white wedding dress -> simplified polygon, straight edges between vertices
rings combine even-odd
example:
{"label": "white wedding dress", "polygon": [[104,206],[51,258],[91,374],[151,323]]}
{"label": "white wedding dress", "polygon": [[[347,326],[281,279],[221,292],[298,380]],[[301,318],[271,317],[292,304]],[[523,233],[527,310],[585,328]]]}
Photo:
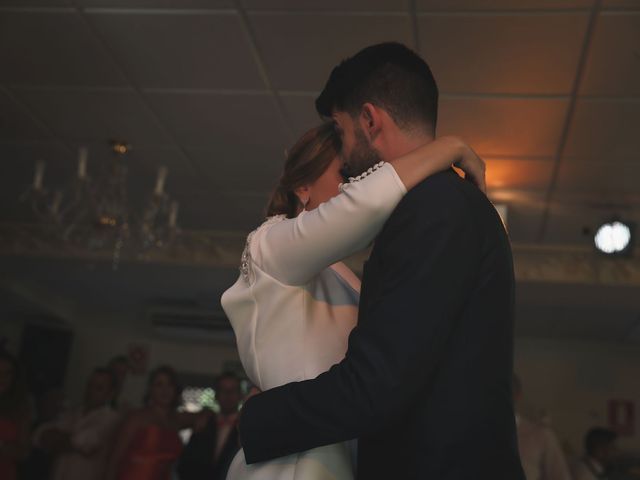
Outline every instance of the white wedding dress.
{"label": "white wedding dress", "polygon": [[[263,391],[288,383],[314,378],[344,358],[349,334],[356,323],[359,294],[359,279],[342,263],[334,263],[368,246],[407,191],[390,163],[385,164],[360,180],[343,186],[342,193],[311,211],[305,211],[293,220],[280,216],[270,218],[248,237],[237,282],[222,295],[221,303],[233,327],[242,364],[251,381]],[[262,463],[247,465],[242,450],[234,457],[227,480],[350,480],[354,477],[351,455],[346,442],[322,447]]]}

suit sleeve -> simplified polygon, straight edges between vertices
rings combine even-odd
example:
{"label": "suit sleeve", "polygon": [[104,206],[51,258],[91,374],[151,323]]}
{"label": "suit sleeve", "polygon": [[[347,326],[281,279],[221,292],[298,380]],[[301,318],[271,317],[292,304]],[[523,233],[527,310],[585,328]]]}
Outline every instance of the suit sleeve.
{"label": "suit sleeve", "polygon": [[478,234],[463,195],[450,187],[445,189],[419,187],[408,194],[389,221],[378,241],[378,284],[359,326],[350,334],[348,350],[344,360],[313,380],[290,384],[267,391],[249,400],[244,406],[240,424],[240,437],[249,464],[357,437],[393,422],[396,416],[406,411],[427,383],[445,349],[469,295],[479,256]]}
{"label": "suit sleeve", "polygon": [[295,218],[276,223],[257,233],[252,243],[252,254],[254,259],[263,270],[281,282],[290,285],[301,285],[330,265],[366,247],[375,237],[400,201],[406,193],[406,189],[392,165],[386,163],[383,167],[357,182],[345,185],[343,192],[311,211],[302,213]]}

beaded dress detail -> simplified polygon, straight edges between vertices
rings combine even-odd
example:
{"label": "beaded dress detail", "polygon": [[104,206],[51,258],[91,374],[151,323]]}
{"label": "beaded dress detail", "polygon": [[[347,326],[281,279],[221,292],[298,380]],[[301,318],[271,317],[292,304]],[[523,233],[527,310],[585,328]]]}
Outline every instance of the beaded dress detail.
{"label": "beaded dress detail", "polygon": [[253,274],[251,252],[251,243],[254,236],[258,231],[280,221],[287,219],[285,214],[268,217],[266,221],[248,235],[244,249],[241,257],[240,272],[244,280],[247,284],[251,284],[253,280]]}

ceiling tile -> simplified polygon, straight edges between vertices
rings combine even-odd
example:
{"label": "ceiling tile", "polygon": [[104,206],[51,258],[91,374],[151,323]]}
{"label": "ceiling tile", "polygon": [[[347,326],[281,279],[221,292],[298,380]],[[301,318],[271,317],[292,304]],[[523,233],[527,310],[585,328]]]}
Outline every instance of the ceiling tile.
{"label": "ceiling tile", "polygon": [[199,149],[192,148],[188,149],[189,156],[195,159],[198,165],[208,176],[210,187],[218,192],[257,195],[265,195],[275,187],[285,160],[283,152],[277,152],[271,149],[249,148],[247,146],[230,151]]}
{"label": "ceiling tile", "polygon": [[614,8],[623,7],[636,8],[640,8],[640,0],[603,0],[602,5],[603,3],[603,8]]}
{"label": "ceiling tile", "polygon": [[53,188],[53,184],[64,180],[72,173],[76,163],[75,154],[57,142],[39,142],[28,144],[0,143],[0,159],[7,174],[1,177],[0,185],[5,189],[12,186],[23,190],[32,183],[36,161],[42,160],[46,163],[44,178],[44,188]]}
{"label": "ceiling tile", "polygon": [[120,63],[136,85],[141,87],[184,88],[209,88],[260,89],[264,87],[241,26],[239,18],[235,13],[221,14],[154,14],[94,13],[89,15],[90,20],[113,50]]}
{"label": "ceiling tile", "polygon": [[0,91],[0,141],[12,141],[17,142],[21,141],[44,140],[50,138],[50,134],[36,121],[32,117],[27,111],[6,94]]}
{"label": "ceiling tile", "polygon": [[110,139],[122,139],[134,145],[149,144],[171,144],[169,140],[136,94],[124,91],[41,91],[29,90],[15,90],[17,95],[35,111],[54,132],[70,142],[96,141],[106,143]]}
{"label": "ceiling tile", "polygon": [[0,71],[0,82],[7,84],[50,85],[119,86],[124,85],[125,81],[76,13],[66,11],[39,13],[31,12],[3,12],[0,33],[0,63],[3,67]]}
{"label": "ceiling tile", "polygon": [[440,105],[438,135],[459,135],[466,141],[480,154],[488,158],[505,156],[530,157],[549,157],[554,155],[558,144],[567,105],[567,101],[556,99],[479,98],[449,98],[441,99]]}
{"label": "ceiling tile", "polygon": [[15,7],[59,7],[72,6],[73,3],[72,0],[0,0],[0,6]]}
{"label": "ceiling tile", "polygon": [[[640,96],[640,11],[634,14],[628,13],[618,13],[602,14],[598,17],[581,86],[581,94],[598,95]],[[636,4],[640,8],[640,1]]]}
{"label": "ceiling tile", "polygon": [[417,0],[417,6],[418,10],[445,10],[449,11],[468,10],[499,10],[542,9],[556,9],[587,8],[593,6],[594,0]]}
{"label": "ceiling tile", "polygon": [[229,231],[244,231],[248,232],[256,228],[264,219],[263,215],[266,198],[257,196],[247,196],[239,194],[220,194],[216,192],[210,194],[186,196],[181,197],[179,216],[179,225],[184,229],[199,229]]}
{"label": "ceiling tile", "polygon": [[587,159],[575,159],[571,162],[563,162],[560,167],[558,178],[557,187],[559,193],[565,193],[585,191],[595,194],[601,193],[606,195],[617,194],[638,192],[638,181],[640,177],[640,159],[635,161],[610,163],[592,162]]}
{"label": "ceiling tile", "polygon": [[322,120],[315,109],[315,95],[281,95],[281,100],[287,114],[293,126],[296,137],[300,137],[304,133],[311,128],[320,124]]}
{"label": "ceiling tile", "polygon": [[351,0],[347,1],[341,0],[305,0],[303,3],[298,0],[241,0],[243,5],[246,9],[267,10],[289,10],[298,11],[302,10],[361,11],[402,11],[409,9],[409,0]]}
{"label": "ceiling tile", "polygon": [[207,148],[224,154],[234,154],[234,150],[245,148],[255,148],[276,149],[282,152],[287,144],[287,134],[281,122],[272,97],[268,95],[234,95],[190,94],[186,95],[151,93],[146,95],[165,124],[173,131],[181,145],[185,147]]}
{"label": "ceiling tile", "polygon": [[172,8],[179,9],[204,8],[221,8],[234,6],[233,0],[76,0],[77,4],[90,8],[94,7],[103,8],[164,8],[168,9]]}
{"label": "ceiling tile", "polygon": [[572,157],[586,157],[596,161],[607,163],[618,160],[638,159],[638,153],[640,151],[640,98],[636,100],[596,100],[582,99],[577,102],[572,124],[569,134],[565,154]]}
{"label": "ceiling tile", "polygon": [[441,92],[449,93],[570,94],[576,72],[577,64],[587,22],[587,14],[550,15],[467,15],[426,15],[419,18],[420,51],[431,67]]}
{"label": "ceiling tile", "polygon": [[394,40],[409,44],[411,40],[411,24],[408,15],[354,15],[312,14],[250,14],[250,20],[252,25],[274,86],[279,89],[319,91],[324,85],[332,69],[343,59],[372,44]]}

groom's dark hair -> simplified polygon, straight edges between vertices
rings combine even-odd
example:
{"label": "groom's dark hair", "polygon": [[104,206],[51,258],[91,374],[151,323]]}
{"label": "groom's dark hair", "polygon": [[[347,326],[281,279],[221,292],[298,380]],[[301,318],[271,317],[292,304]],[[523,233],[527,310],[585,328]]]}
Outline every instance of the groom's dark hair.
{"label": "groom's dark hair", "polygon": [[398,126],[403,129],[410,129],[421,126],[435,133],[438,105],[438,89],[430,68],[422,58],[409,48],[399,43],[389,42],[367,47],[351,57],[343,61],[333,69],[325,86],[315,103],[317,112],[322,116],[329,117],[334,110],[347,112],[353,117],[358,115],[363,104],[369,102],[386,110]]}

